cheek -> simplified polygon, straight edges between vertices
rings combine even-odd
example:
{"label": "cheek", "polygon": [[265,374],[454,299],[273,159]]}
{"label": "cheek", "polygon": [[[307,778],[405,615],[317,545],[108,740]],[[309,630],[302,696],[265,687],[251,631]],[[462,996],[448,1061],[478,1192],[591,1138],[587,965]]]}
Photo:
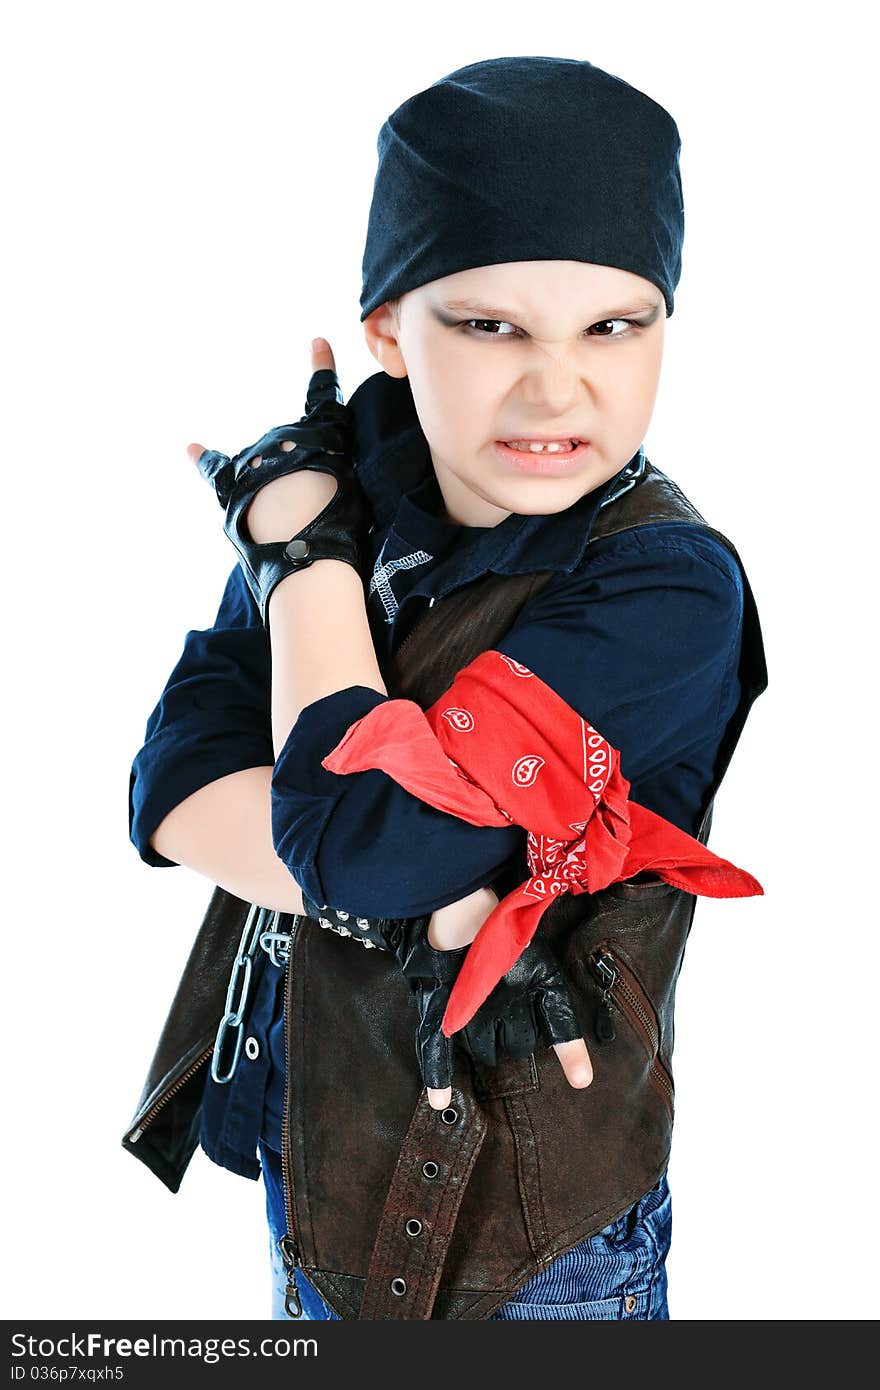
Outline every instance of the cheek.
{"label": "cheek", "polygon": [[607,374],[601,394],[609,410],[613,413],[625,416],[651,409],[659,383],[660,354],[653,352],[641,354],[630,362],[620,364],[620,369]]}
{"label": "cheek", "polygon": [[489,384],[481,376],[477,378],[473,372],[463,372],[446,378],[442,386],[435,380],[431,394],[430,417],[436,434],[456,443],[461,447],[476,448],[490,440],[499,416]]}

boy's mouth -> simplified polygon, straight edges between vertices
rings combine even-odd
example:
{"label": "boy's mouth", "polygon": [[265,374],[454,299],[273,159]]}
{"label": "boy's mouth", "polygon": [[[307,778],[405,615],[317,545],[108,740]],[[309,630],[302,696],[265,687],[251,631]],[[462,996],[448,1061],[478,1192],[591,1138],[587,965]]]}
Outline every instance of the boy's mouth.
{"label": "boy's mouth", "polygon": [[576,439],[563,438],[552,440],[523,437],[499,442],[518,452],[570,454],[581,444],[587,442]]}
{"label": "boy's mouth", "polygon": [[518,439],[507,441],[495,441],[496,454],[506,463],[521,471],[546,474],[557,474],[567,472],[578,463],[587,452],[590,446],[588,441],[568,439],[545,441]]}

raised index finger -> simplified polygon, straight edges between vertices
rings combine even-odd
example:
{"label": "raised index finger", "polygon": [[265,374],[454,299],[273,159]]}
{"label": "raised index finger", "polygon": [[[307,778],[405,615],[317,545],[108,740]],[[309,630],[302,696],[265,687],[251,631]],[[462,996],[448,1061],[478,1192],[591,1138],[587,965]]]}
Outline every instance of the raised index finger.
{"label": "raised index finger", "polygon": [[340,405],[344,405],[344,398],[338,379],[333,352],[328,342],[322,338],[314,338],[311,345],[312,374],[308,388],[305,406],[305,414],[313,411],[330,402]]}
{"label": "raised index finger", "polygon": [[335,369],[335,358],[329,342],[325,338],[317,337],[311,341],[311,350],[312,370],[327,369]]}

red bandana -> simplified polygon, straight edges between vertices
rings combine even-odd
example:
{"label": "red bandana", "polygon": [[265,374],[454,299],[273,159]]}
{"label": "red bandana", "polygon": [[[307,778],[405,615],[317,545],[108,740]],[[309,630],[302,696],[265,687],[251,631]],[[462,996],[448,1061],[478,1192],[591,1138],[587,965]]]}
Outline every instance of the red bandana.
{"label": "red bandana", "polygon": [[460,670],[450,688],[424,713],[414,701],[392,698],[353,723],[321,765],[340,774],[379,768],[424,802],[478,826],[516,824],[526,830],[530,878],[500,901],[480,927],[451,993],[441,1026],[446,1037],[463,1028],[531,940],[543,912],[557,894],[595,892],[647,869],[688,893],[720,898],[764,894],[757,880],[654,812],[627,798],[631,784],[620,772],[620,753],[530,669],[491,649]]}

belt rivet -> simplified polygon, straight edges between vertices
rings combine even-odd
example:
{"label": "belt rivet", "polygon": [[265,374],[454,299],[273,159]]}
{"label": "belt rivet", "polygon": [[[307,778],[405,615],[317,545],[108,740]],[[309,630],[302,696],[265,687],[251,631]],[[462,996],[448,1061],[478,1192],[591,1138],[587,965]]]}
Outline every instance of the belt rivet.
{"label": "belt rivet", "polygon": [[454,1107],[450,1106],[441,1111],[441,1119],[445,1124],[450,1125],[456,1123],[458,1116],[458,1112]]}
{"label": "belt rivet", "polygon": [[411,1218],[406,1221],[405,1229],[407,1234],[413,1237],[419,1235],[423,1228],[422,1223],[419,1219]]}
{"label": "belt rivet", "polygon": [[400,1277],[395,1277],[391,1282],[390,1286],[392,1293],[398,1296],[403,1296],[407,1290],[407,1286],[405,1280]]}
{"label": "belt rivet", "polygon": [[429,1160],[424,1163],[422,1170],[423,1174],[426,1178],[433,1179],[439,1174],[439,1166],[434,1160]]}

